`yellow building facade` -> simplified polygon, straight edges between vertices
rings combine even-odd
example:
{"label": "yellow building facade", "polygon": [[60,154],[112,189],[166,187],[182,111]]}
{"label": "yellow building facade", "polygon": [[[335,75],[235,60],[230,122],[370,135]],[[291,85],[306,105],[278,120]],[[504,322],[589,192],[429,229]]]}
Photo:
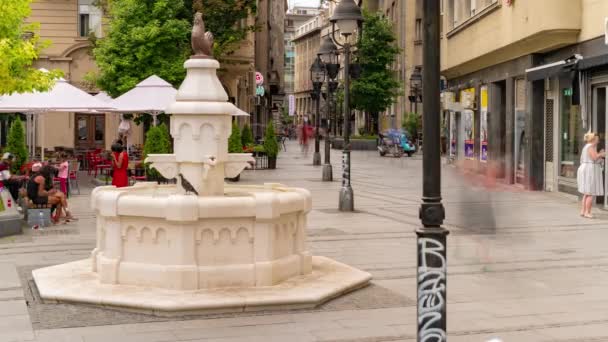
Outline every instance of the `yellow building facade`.
{"label": "yellow building facade", "polygon": [[[442,74],[447,80],[447,87],[442,95],[444,112],[448,125],[451,158],[478,160],[482,165],[495,164],[506,183],[518,183],[529,189],[540,190],[576,192],[575,170],[579,162],[582,135],[585,130],[591,129],[605,132],[605,108],[597,108],[605,97],[606,91],[601,79],[605,73],[603,59],[608,52],[605,40],[608,6],[608,1],[591,0],[442,0],[442,21],[441,62]],[[468,125],[474,133],[471,150],[464,144]],[[465,89],[475,89],[475,96],[462,95]],[[482,94],[488,98],[482,102]]]}

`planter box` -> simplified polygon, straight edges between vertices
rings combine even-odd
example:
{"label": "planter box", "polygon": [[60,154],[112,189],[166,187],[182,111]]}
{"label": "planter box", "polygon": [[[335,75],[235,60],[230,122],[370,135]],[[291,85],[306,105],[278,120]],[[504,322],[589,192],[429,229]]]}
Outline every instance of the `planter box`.
{"label": "planter box", "polygon": [[[368,150],[375,151],[377,148],[377,140],[359,139],[350,139],[351,150]],[[334,138],[332,144],[332,149],[340,149],[340,150],[344,148],[343,143],[343,138]]]}

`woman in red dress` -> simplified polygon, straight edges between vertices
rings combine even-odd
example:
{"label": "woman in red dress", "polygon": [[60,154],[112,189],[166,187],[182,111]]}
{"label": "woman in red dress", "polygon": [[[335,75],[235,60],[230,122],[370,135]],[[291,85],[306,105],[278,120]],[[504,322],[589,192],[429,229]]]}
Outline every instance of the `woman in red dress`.
{"label": "woman in red dress", "polygon": [[129,185],[128,177],[127,173],[128,165],[128,154],[124,150],[123,146],[119,142],[112,144],[112,164],[113,170],[112,181],[112,185],[119,187],[125,187]]}

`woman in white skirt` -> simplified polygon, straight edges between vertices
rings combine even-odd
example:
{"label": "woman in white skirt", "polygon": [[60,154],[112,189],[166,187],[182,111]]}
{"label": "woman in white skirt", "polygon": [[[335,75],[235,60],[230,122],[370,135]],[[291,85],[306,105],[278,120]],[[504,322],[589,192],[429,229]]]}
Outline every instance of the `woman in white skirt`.
{"label": "woman in white skirt", "polygon": [[584,135],[584,139],[586,143],[581,154],[580,165],[577,172],[578,191],[583,194],[581,216],[588,218],[592,218],[591,212],[594,196],[600,196],[604,194],[604,189],[602,175],[601,162],[606,154],[604,150],[597,152],[597,145],[599,141],[599,137],[593,133],[589,132]]}

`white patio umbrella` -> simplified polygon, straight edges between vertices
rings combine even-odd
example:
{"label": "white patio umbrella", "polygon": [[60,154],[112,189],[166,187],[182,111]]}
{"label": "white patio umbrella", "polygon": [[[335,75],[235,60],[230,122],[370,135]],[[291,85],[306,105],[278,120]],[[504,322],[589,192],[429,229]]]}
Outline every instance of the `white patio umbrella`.
{"label": "white patio umbrella", "polygon": [[153,122],[156,127],[157,121],[157,115],[162,114],[170,104],[175,101],[177,91],[172,85],[156,75],[152,75],[138,84],[132,89],[110,102],[110,106],[114,108],[110,111],[125,113],[150,113],[153,117]]}
{"label": "white patio umbrella", "polygon": [[[0,112],[17,112],[27,114],[28,133],[28,137],[27,141],[30,146],[30,152],[33,157],[35,151],[36,129],[36,120],[34,120],[34,115],[49,112],[86,112],[92,110],[98,110],[103,111],[111,108],[108,104],[103,102],[89,94],[70,84],[65,79],[60,78],[51,89],[45,92],[35,92],[9,95],[5,95],[0,103]],[[44,127],[41,128],[41,159],[44,159]]]}

